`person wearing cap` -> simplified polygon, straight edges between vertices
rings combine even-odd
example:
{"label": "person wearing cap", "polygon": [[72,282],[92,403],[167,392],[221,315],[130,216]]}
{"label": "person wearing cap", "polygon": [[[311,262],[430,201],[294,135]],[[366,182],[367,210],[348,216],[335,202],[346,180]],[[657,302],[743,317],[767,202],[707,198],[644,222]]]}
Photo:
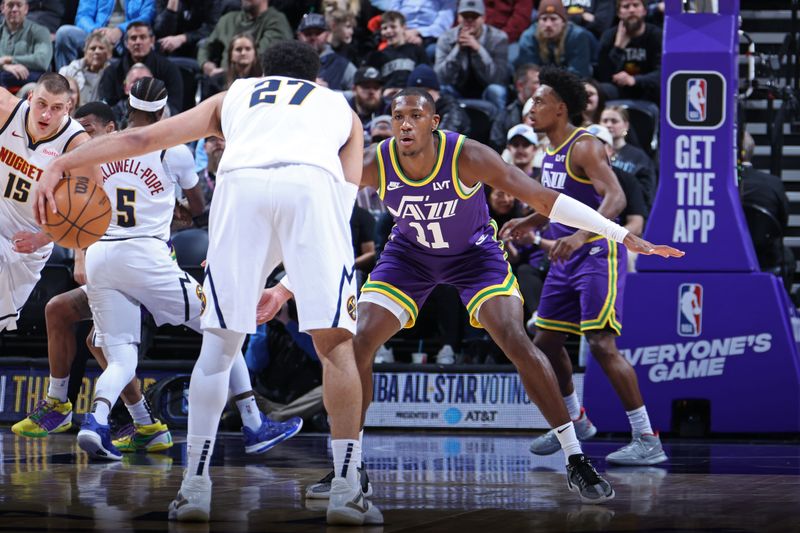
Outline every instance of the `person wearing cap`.
{"label": "person wearing cap", "polygon": [[538,137],[531,126],[524,124],[517,124],[508,131],[507,136],[507,147],[512,164],[517,167],[530,177],[537,177],[541,169],[534,166],[535,156],[539,142]]}
{"label": "person wearing cap", "polygon": [[384,97],[389,97],[406,86],[406,82],[410,73],[417,65],[429,63],[424,48],[420,45],[406,41],[406,19],[402,13],[395,11],[387,11],[381,15],[380,35],[386,45],[383,49],[373,51],[367,57],[364,63],[378,69],[384,82]]}
{"label": "person wearing cap", "polygon": [[227,67],[228,47],[235,35],[247,31],[254,35],[257,43],[257,56],[261,57],[265,49],[274,42],[293,39],[292,29],[285,15],[276,9],[269,6],[269,0],[242,0],[242,10],[230,12],[222,16],[207,39],[199,43],[197,56],[197,60],[205,76],[210,76],[224,71]]}
{"label": "person wearing cap", "polygon": [[388,115],[380,115],[372,120],[369,125],[369,130],[371,142],[374,143],[390,138],[392,136],[391,123],[391,117]]}
{"label": "person wearing cap", "polygon": [[317,82],[333,90],[342,91],[353,87],[354,77],[357,69],[348,59],[334,52],[329,42],[330,31],[324,16],[317,13],[307,13],[301,20],[297,29],[297,40],[308,44],[314,48],[319,55],[321,66],[318,76]]}
{"label": "person wearing cap", "polygon": [[440,116],[438,128],[444,130],[458,132],[468,136],[471,132],[471,122],[466,112],[459,104],[456,98],[451,94],[440,92],[440,84],[435,72],[430,66],[422,64],[416,67],[411,73],[407,81],[407,87],[418,87],[426,90],[434,100],[436,113]]}
{"label": "person wearing cap", "polygon": [[347,98],[351,108],[356,112],[365,127],[365,132],[367,125],[374,117],[382,112],[385,106],[381,94],[383,86],[380,74],[376,68],[369,66],[364,66],[357,70],[354,77],[354,83],[352,95]]}
{"label": "person wearing cap", "polygon": [[600,41],[599,61],[596,76],[608,99],[634,99],[647,100],[659,106],[661,76],[662,32],[659,27],[645,22],[647,11],[644,0],[617,0],[618,25],[605,31]]}
{"label": "person wearing cap", "polygon": [[566,68],[583,78],[589,78],[592,72],[591,61],[596,42],[591,33],[567,20],[567,14],[561,0],[540,0],[537,22],[530,26],[522,35],[519,42],[519,54],[515,61],[516,67],[525,63],[533,63],[541,66],[548,65]]}
{"label": "person wearing cap", "polygon": [[458,25],[444,33],[437,41],[435,69],[441,83],[460,98],[482,99],[492,103],[495,109],[489,111],[490,116],[506,107],[507,85],[509,75],[508,54],[508,37],[503,31],[488,25],[484,21],[485,8],[483,0],[460,0],[458,11]]}

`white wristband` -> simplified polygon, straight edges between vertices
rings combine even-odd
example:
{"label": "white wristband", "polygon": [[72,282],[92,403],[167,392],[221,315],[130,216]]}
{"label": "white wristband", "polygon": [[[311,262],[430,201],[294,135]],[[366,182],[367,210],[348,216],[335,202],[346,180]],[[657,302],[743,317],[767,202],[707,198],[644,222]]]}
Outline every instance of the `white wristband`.
{"label": "white wristband", "polygon": [[562,193],[556,198],[550,213],[549,218],[555,222],[601,235],[611,240],[622,243],[628,234],[628,230],[603,216],[586,205]]}

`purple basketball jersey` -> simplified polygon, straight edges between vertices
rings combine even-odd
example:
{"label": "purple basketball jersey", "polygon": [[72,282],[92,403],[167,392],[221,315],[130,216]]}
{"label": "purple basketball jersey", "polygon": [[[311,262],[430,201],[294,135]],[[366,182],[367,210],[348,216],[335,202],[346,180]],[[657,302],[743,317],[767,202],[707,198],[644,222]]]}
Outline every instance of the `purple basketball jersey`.
{"label": "purple basketball jersey", "polygon": [[[570,168],[570,154],[575,142],[584,135],[592,135],[583,128],[576,128],[568,138],[559,147],[552,150],[548,148],[542,164],[541,184],[545,187],[565,194],[595,209],[599,207],[603,198],[598,194],[589,178],[576,175]],[[576,229],[552,221],[549,226],[549,238],[556,239],[573,234]]]}
{"label": "purple basketball jersey", "polygon": [[377,154],[380,181],[378,193],[396,222],[389,239],[423,248],[427,253],[446,256],[459,254],[482,242],[495,233],[489,223],[490,219],[486,200],[483,194],[477,194],[481,188],[480,182],[468,190],[459,180],[456,161],[466,138],[458,133],[438,130],[433,134],[439,136],[439,143],[436,163],[428,176],[420,180],[413,180],[406,177],[400,165],[395,139],[385,140],[379,144]]}

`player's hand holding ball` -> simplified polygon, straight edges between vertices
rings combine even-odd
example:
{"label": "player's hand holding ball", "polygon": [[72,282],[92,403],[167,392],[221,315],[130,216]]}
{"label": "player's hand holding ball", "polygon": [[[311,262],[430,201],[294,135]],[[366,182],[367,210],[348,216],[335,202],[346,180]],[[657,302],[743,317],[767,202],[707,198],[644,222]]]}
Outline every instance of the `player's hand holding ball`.
{"label": "player's hand holding ball", "polygon": [[[69,248],[86,248],[101,238],[109,226],[111,218],[111,203],[101,186],[86,177],[70,177],[57,182],[52,191],[37,191],[34,209],[38,200],[40,209],[37,214],[43,230],[51,239],[61,246]],[[52,209],[41,210],[48,204]],[[45,205],[43,198],[47,201]]]}

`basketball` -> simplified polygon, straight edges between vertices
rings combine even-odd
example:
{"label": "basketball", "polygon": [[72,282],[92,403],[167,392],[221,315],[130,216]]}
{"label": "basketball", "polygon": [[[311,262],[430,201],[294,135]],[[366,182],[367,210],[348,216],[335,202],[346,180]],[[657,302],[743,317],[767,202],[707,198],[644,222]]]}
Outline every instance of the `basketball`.
{"label": "basketball", "polygon": [[55,214],[48,208],[46,212],[46,223],[42,226],[45,233],[61,246],[69,248],[85,248],[100,239],[108,227],[111,219],[111,204],[103,189],[87,177],[71,177],[60,180],[53,193],[57,210]]}

